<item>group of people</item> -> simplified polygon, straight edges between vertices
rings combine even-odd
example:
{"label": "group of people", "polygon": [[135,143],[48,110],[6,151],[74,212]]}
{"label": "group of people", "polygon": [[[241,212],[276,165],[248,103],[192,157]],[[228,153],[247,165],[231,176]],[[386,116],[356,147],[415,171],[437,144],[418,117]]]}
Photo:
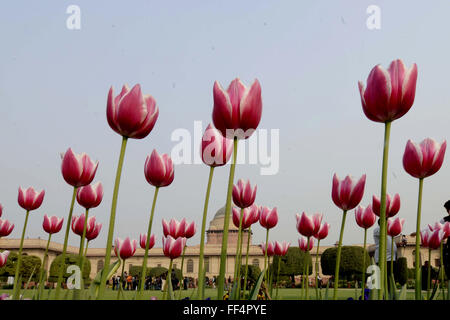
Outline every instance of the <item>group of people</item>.
{"label": "group of people", "polygon": [[[112,290],[119,290],[120,284],[123,290],[136,290],[139,288],[140,276],[133,276],[125,271],[122,280],[120,275],[112,276]],[[155,277],[147,276],[145,280],[144,286],[144,290],[163,290],[165,285],[167,276],[167,272],[161,276]],[[196,284],[192,278],[184,277],[182,283],[177,279],[175,272],[172,272],[171,278],[172,286],[174,290],[178,289],[182,289],[186,290],[190,288],[196,287]],[[211,281],[207,278],[207,284]],[[214,284],[215,282],[215,276],[214,278]]]}

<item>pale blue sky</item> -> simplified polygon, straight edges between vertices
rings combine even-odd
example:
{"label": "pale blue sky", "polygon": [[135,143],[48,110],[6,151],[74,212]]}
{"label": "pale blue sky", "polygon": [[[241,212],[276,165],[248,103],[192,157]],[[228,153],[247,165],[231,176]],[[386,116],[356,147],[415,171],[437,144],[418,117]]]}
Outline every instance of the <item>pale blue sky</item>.
{"label": "pale blue sky", "polygon": [[[322,243],[331,244],[338,240],[341,213],[331,200],[331,182],[334,171],[340,176],[367,174],[366,190],[362,205],[370,204],[373,193],[379,195],[383,125],[369,121],[362,112],[357,84],[358,80],[365,81],[372,67],[380,63],[386,68],[393,59],[402,58],[408,67],[416,61],[419,71],[416,100],[410,112],[392,125],[388,193],[400,193],[402,206],[399,216],[406,218],[405,229],[408,234],[415,230],[418,182],[403,171],[401,160],[407,139],[420,140],[429,136],[440,141],[449,137],[450,84],[449,80],[448,1],[302,1],[72,1],[15,1],[2,4],[0,12],[0,90],[1,112],[0,202],[4,207],[4,217],[17,225],[10,237],[20,237],[25,213],[17,204],[17,186],[45,188],[46,194],[42,207],[31,215],[27,236],[47,238],[41,227],[44,213],[67,217],[72,189],[63,180],[60,170],[60,153],[71,147],[77,152],[85,152],[101,162],[95,180],[104,183],[105,195],[102,204],[91,212],[105,227],[91,247],[105,247],[112,192],[121,138],[108,127],[105,114],[107,93],[112,84],[117,90],[125,83],[132,85],[140,83],[144,92],[154,96],[160,109],[160,116],[152,133],[144,140],[129,140],[121,183],[116,223],[116,236],[138,238],[139,233],[145,233],[154,190],[144,179],[143,169],[145,158],[155,148],[161,153],[169,153],[175,144],[169,137],[176,128],[185,128],[193,132],[194,120],[202,120],[205,127],[211,121],[213,84],[216,79],[224,86],[238,76],[248,85],[256,77],[262,85],[263,112],[260,128],[280,130],[280,170],[276,176],[260,176],[258,165],[239,165],[235,177],[249,179],[258,185],[257,204],[278,207],[279,224],[271,233],[271,240],[286,240],[297,246],[298,235],[295,226],[295,213],[323,212],[324,220],[332,224],[329,237]],[[185,218],[200,225],[208,171],[205,165],[178,165],[172,185],[161,190],[154,219],[154,232],[158,237],[157,246],[161,246],[161,218]],[[441,218],[444,212],[441,204],[450,198],[450,165],[446,156],[442,170],[425,181],[423,204],[423,226]],[[208,221],[225,202],[228,167],[217,169],[213,184]],[[353,211],[348,215],[344,243],[362,243],[363,232],[355,224]],[[367,8],[371,3],[381,7],[381,30],[370,30],[366,28]],[[81,30],[68,30],[66,9],[71,3],[81,7]],[[255,244],[264,241],[265,233],[261,227],[255,227]],[[78,246],[78,237],[71,234],[70,243]],[[60,232],[53,240],[62,242],[64,232]],[[198,244],[198,233],[188,244]],[[78,205],[75,214],[83,212]]]}

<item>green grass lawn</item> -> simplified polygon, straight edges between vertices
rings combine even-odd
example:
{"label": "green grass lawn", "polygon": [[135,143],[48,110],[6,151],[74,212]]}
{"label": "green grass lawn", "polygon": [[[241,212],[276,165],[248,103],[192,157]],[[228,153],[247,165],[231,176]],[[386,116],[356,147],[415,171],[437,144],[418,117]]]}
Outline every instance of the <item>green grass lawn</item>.
{"label": "green grass lawn", "polygon": [[[301,295],[301,289],[279,289],[278,300],[299,300]],[[355,294],[359,298],[361,291],[359,288],[356,293],[354,289],[338,289],[338,300],[346,300],[349,298],[355,299]],[[159,300],[162,300],[162,292],[157,290],[144,291],[144,299],[148,301],[151,297],[155,297]],[[188,290],[181,290],[181,299],[187,297],[191,297],[195,300],[196,290],[195,293],[193,288]],[[107,289],[105,293],[105,299],[114,300],[117,298],[117,291],[112,291],[111,289]],[[205,289],[205,297],[210,297],[214,300],[217,294],[217,289]],[[137,291],[130,291],[124,290],[124,299],[133,300]],[[72,299],[73,290],[63,290],[61,296],[62,298],[67,297],[67,299]],[[34,290],[30,289],[21,292],[26,298],[30,298],[34,295]],[[50,300],[54,297],[55,290],[45,290],[44,295],[44,299],[47,299],[50,292]],[[414,290],[407,290],[407,300],[414,300]],[[315,300],[316,297],[314,287],[309,289],[310,300]],[[13,290],[0,290],[0,294],[4,293],[11,294]],[[434,299],[437,300],[442,300],[441,292],[438,293]],[[331,288],[328,294],[330,299],[332,299],[333,290]],[[175,297],[178,298],[179,290],[175,291]],[[322,296],[324,296],[326,290],[322,288]],[[273,293],[274,299],[275,297],[276,291],[274,288]],[[422,295],[426,296],[425,290]]]}

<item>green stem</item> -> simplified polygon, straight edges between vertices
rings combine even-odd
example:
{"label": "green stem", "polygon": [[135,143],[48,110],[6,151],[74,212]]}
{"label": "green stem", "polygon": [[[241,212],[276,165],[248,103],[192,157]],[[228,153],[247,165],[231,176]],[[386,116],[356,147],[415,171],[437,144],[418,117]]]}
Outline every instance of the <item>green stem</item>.
{"label": "green stem", "polygon": [[339,271],[341,255],[342,244],[344,229],[347,210],[344,210],[342,220],[340,232],[340,236],[338,245],[335,270],[335,275],[334,279],[335,283],[333,296],[333,300],[337,300],[337,295],[339,280]]}
{"label": "green stem", "polygon": [[319,300],[318,287],[318,269],[319,271],[318,259],[319,253],[320,239],[318,239],[317,250],[316,248],[315,271],[315,284],[316,300]]}
{"label": "green stem", "polygon": [[423,183],[423,177],[419,181],[418,205],[417,210],[416,234],[415,255],[415,300],[421,300],[421,293],[420,272],[420,252],[421,238],[420,234],[421,214],[422,199]]}
{"label": "green stem", "polygon": [[365,283],[366,265],[366,253],[367,235],[367,230],[365,227],[364,232],[364,246],[363,261],[362,280],[361,286],[362,288],[362,293],[361,299],[364,300],[365,300]]}
{"label": "green stem", "polygon": [[230,173],[229,177],[227,195],[225,212],[223,233],[222,242],[221,255],[219,276],[218,280],[217,297],[218,300],[222,300],[223,296],[224,289],[225,273],[227,254],[228,235],[230,215],[231,209],[231,200],[233,185],[235,170],[237,154],[237,150],[238,142],[237,137],[234,137],[233,144],[233,160],[230,167]]}
{"label": "green stem", "polygon": [[89,241],[87,241],[86,246],[83,257],[85,260],[87,257],[87,253],[88,249]]}
{"label": "green stem", "polygon": [[47,257],[49,246],[51,239],[52,234],[49,234],[49,235],[43,260],[42,268],[40,272],[39,281],[39,289],[38,300],[42,299],[43,291],[44,291],[45,283],[43,283],[43,280],[44,270],[46,275],[47,273],[47,271],[44,266],[48,257]]}
{"label": "green stem", "polygon": [[125,279],[124,278],[124,272],[125,264],[125,260],[122,260],[122,265],[121,276],[119,285],[119,289],[117,295],[116,300],[119,300],[121,291],[122,291],[122,288],[124,281],[125,280],[125,284],[126,286],[126,279]]}
{"label": "green stem", "polygon": [[[81,272],[81,274],[83,274],[84,262],[83,251],[84,253],[84,245],[87,229],[89,210],[90,209],[86,209],[85,218],[83,229],[83,232],[80,241],[79,256],[80,262],[79,260],[79,265]],[[76,292],[77,293],[77,297],[79,300],[79,294],[81,294],[84,290],[84,284],[83,277],[81,277],[81,282],[82,286],[80,291],[79,293],[77,289],[74,293]]]}
{"label": "green stem", "polygon": [[306,300],[309,300],[309,296],[308,292],[309,286],[309,258],[310,254],[309,253],[309,249],[310,237],[307,237],[307,254],[308,254],[306,266],[306,289],[305,293],[306,297]]}
{"label": "green stem", "polygon": [[[108,234],[104,267],[105,271],[109,267],[111,255],[112,248],[112,244],[114,232],[115,219],[118,195],[121,175],[123,164],[126,147],[128,137],[123,137],[121,147],[118,165],[116,175],[114,189],[113,193],[111,210],[110,217]],[[107,272],[103,272],[102,275],[97,298],[98,300],[103,299],[104,294],[106,286],[106,282]]]}
{"label": "green stem", "polygon": [[241,208],[240,212],[240,216],[238,232],[238,240],[236,249],[235,272],[235,278],[237,282],[237,289],[236,291],[238,296],[234,298],[237,298],[237,300],[240,300],[240,265],[241,263],[240,258],[242,247],[242,229],[243,213],[244,209]]}
{"label": "green stem", "polygon": [[243,292],[243,296],[245,300],[246,289],[247,287],[248,267],[248,262],[250,243],[250,237],[252,232],[251,231],[251,225],[249,228],[247,242],[246,260],[245,265],[244,285]]}
{"label": "green stem", "polygon": [[394,275],[394,271],[393,264],[395,256],[394,253],[394,237],[391,237],[391,254],[390,269],[392,277]]}
{"label": "green stem", "polygon": [[[167,282],[166,288],[167,286],[167,291],[169,291],[169,286],[171,286],[171,277],[173,262],[173,258],[172,260],[171,258],[169,267],[168,271]],[[167,296],[165,293],[165,297],[164,300],[168,299],[167,298]],[[170,299],[170,295],[169,293],[169,297]]]}
{"label": "green stem", "polygon": [[182,285],[184,281],[183,272],[184,265],[185,251],[187,246],[185,245],[183,249],[182,255],[181,266],[181,272],[180,287],[178,296],[178,300],[182,299],[181,298],[181,291],[182,293],[181,285]]}
{"label": "green stem", "polygon": [[22,252],[24,239],[27,225],[29,216],[29,212],[27,209],[26,214],[25,221],[22,233],[17,263],[14,280],[14,288],[13,293],[14,291],[13,299],[16,300],[20,297],[19,296],[21,285],[18,280],[19,276],[22,258]]}
{"label": "green stem", "polygon": [[277,272],[276,289],[276,296],[275,300],[278,300],[279,278],[280,270],[281,256],[278,256],[278,265]]}
{"label": "green stem", "polygon": [[428,301],[430,296],[431,278],[431,248],[429,248],[428,251],[428,260],[427,277],[427,299]]}
{"label": "green stem", "polygon": [[266,232],[265,252],[264,257],[264,269],[265,277],[264,281],[266,286],[267,289],[268,287],[268,283],[267,260],[268,241],[269,237],[269,230],[271,229],[267,229]]}
{"label": "green stem", "polygon": [[[63,250],[61,254],[61,261],[65,261],[66,251],[67,251],[68,239],[70,231],[70,229],[72,221],[72,216],[76,195],[78,187],[74,187],[73,192],[68,218],[66,222],[66,226],[65,237],[64,241]],[[63,275],[65,272],[64,268],[60,268],[59,272],[58,273],[58,277],[55,295],[55,300],[58,300],[59,298],[61,288],[63,279]]]}
{"label": "green stem", "polygon": [[[391,123],[390,121],[385,123],[384,142],[383,154],[382,171],[381,189],[380,206],[380,232],[379,255],[379,261],[380,273],[381,279],[385,279],[387,274],[386,269],[386,230],[386,199],[387,177],[388,164],[389,144]],[[382,299],[382,296],[386,289],[385,286],[384,281],[380,281],[379,299]]]}
{"label": "green stem", "polygon": [[198,283],[198,300],[204,300],[204,289],[203,291],[205,279],[204,272],[204,253],[205,239],[206,225],[208,206],[213,176],[214,171],[214,167],[211,166],[210,169],[207,187],[204,205],[202,222],[201,233],[200,247],[199,260]]}
{"label": "green stem", "polygon": [[139,301],[142,297],[145,281],[147,270],[147,264],[149,248],[151,235],[152,226],[156,202],[159,190],[159,187],[155,187],[154,195],[152,205],[149,221],[148,226],[147,236],[144,257],[142,265],[141,276],[141,280],[139,284],[139,291],[137,297]]}

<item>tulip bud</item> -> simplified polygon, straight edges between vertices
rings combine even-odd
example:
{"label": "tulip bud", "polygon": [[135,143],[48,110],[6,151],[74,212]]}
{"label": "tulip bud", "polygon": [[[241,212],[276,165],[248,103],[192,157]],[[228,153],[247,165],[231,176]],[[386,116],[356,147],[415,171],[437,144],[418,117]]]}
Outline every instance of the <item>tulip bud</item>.
{"label": "tulip bud", "polygon": [[150,156],[148,156],[145,163],[144,170],[145,176],[148,183],[156,187],[163,187],[167,186],[171,184],[174,178],[174,169],[172,160],[167,154],[159,155],[155,149]]}
{"label": "tulip bud", "polygon": [[[140,234],[140,246],[142,249],[146,249],[147,237],[147,235],[145,234]],[[153,233],[150,237],[149,246],[149,250],[154,247],[155,243],[155,236]]]}
{"label": "tulip bud", "polygon": [[185,248],[186,242],[186,238],[182,237],[175,239],[169,235],[165,238],[163,236],[163,251],[165,256],[170,258],[171,259],[175,259],[179,257],[182,253],[184,246]]}
{"label": "tulip bud", "polygon": [[91,183],[95,176],[98,165],[98,161],[94,163],[87,154],[83,153],[79,154],[74,153],[70,147],[62,158],[62,162],[61,169],[64,180],[70,185],[75,187],[79,187],[87,185]]}
{"label": "tulip bud", "polygon": [[406,172],[416,178],[422,179],[430,176],[436,173],[441,168],[444,158],[446,147],[446,140],[441,144],[430,138],[425,139],[418,145],[411,140],[408,140],[403,157],[403,166]]}
{"label": "tulip bud", "polygon": [[11,233],[14,228],[14,224],[12,224],[7,220],[0,219],[0,239],[1,237],[5,237],[7,236]]}
{"label": "tulip bud", "polygon": [[133,256],[135,253],[137,246],[137,242],[136,240],[132,240],[128,237],[124,240],[123,241],[120,237],[115,240],[114,251],[117,257],[120,257],[120,259],[125,260]]}
{"label": "tulip bud", "polygon": [[373,226],[376,221],[376,216],[374,212],[372,210],[372,206],[370,205],[365,208],[359,205],[355,211],[355,218],[358,225],[362,228],[367,229]]}
{"label": "tulip bud", "polygon": [[77,190],[77,195],[76,197],[79,204],[85,208],[88,209],[96,207],[101,203],[103,195],[103,188],[101,182],[97,182],[96,184],[91,184],[82,187]]}
{"label": "tulip bud", "polygon": [[259,221],[262,227],[267,228],[265,229],[270,229],[276,226],[278,222],[278,218],[277,209],[275,206],[273,209],[266,207],[261,206],[259,211],[260,215]]}
{"label": "tulip bud", "polygon": [[10,252],[6,250],[0,253],[0,268],[6,265],[7,260]]}
{"label": "tulip bud", "polygon": [[339,179],[335,173],[333,177],[332,194],[332,199],[336,206],[340,208],[345,211],[350,210],[356,207],[360,202],[363,197],[366,177],[365,173],[358,181],[357,181],[350,176],[346,176],[344,180]]}
{"label": "tulip bud", "polygon": [[229,160],[231,156],[233,149],[233,144],[231,139],[224,138],[219,131],[209,124],[202,138],[201,149],[200,147],[202,161],[207,165],[213,167],[222,166],[226,164]]}
{"label": "tulip bud", "polygon": [[44,217],[43,226],[44,231],[50,234],[54,234],[59,232],[61,230],[63,223],[64,219],[56,216],[54,216],[48,217],[45,213]]}
{"label": "tulip bud", "polygon": [[31,211],[39,208],[41,205],[43,201],[45,193],[44,189],[39,193],[35,191],[33,187],[30,187],[26,189],[21,189],[23,188],[19,187],[18,202],[20,206],[24,209],[28,211]]}
{"label": "tulip bud", "polygon": [[240,208],[246,208],[250,206],[254,203],[256,195],[257,188],[256,184],[253,190],[250,184],[250,181],[244,182],[244,180],[240,179],[239,179],[237,184],[233,186],[232,196],[233,198],[233,203]]}
{"label": "tulip bud", "polygon": [[[395,194],[393,198],[388,194],[386,194],[386,218],[389,218],[394,216],[399,212],[400,208],[400,198],[399,194]],[[376,216],[380,217],[380,211],[381,203],[380,199],[376,196],[374,194],[372,204],[372,209]]]}

